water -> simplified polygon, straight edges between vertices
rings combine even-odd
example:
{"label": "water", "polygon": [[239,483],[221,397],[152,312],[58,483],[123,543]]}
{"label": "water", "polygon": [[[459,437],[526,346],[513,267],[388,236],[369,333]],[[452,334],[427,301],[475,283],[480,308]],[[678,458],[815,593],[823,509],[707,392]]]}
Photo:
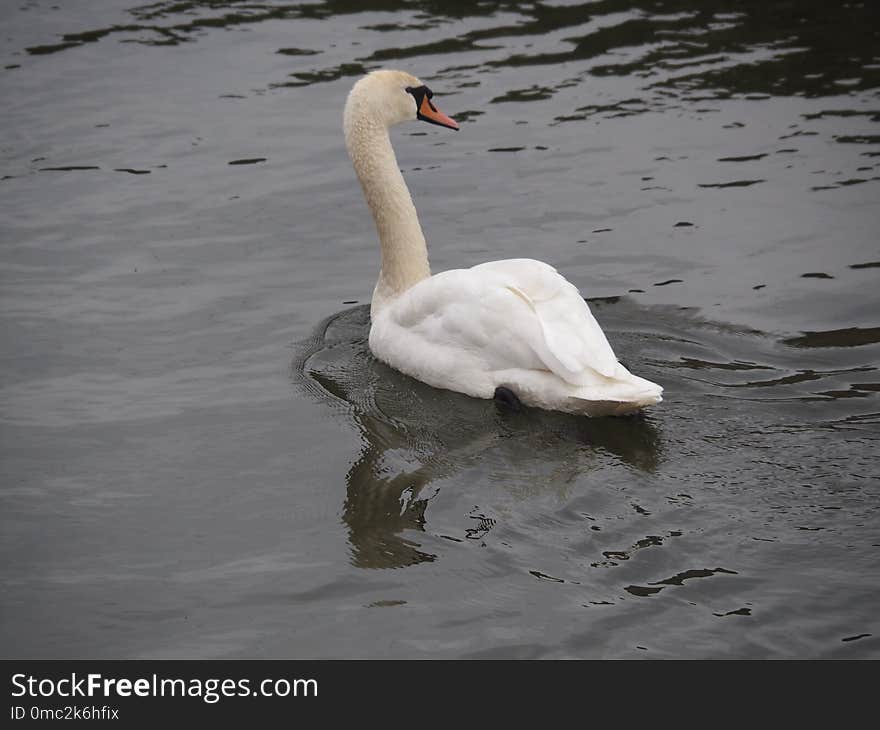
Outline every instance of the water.
{"label": "water", "polygon": [[[880,518],[878,514],[880,186],[880,17],[872,3],[760,2],[335,3],[105,2],[73,6],[23,0],[0,9],[2,46],[0,431],[3,657],[880,657]],[[366,347],[369,299],[379,265],[374,232],[341,142],[341,108],[357,75],[381,66],[405,68],[430,85],[442,110],[463,122],[459,133],[417,123],[395,130],[393,141],[422,218],[435,271],[501,258],[533,255],[557,266],[586,296],[618,355],[633,371],[666,387],[664,403],[640,417],[590,420],[534,411],[517,414],[414,382],[373,361]]]}

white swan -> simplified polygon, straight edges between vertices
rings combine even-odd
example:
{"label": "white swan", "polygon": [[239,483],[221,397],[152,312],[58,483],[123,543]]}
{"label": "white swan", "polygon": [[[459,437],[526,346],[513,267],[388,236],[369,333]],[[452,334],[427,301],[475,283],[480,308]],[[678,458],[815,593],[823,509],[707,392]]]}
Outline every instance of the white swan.
{"label": "white swan", "polygon": [[396,369],[430,385],[480,398],[514,398],[529,406],[592,416],[626,414],[661,401],[662,387],[632,374],[619,362],[579,291],[546,263],[528,259],[503,260],[430,275],[426,243],[411,196],[400,171],[389,139],[389,128],[397,123],[418,119],[458,130],[458,124],[435,107],[432,92],[410,73],[381,69],[361,78],[350,91],[344,110],[344,129],[347,148],[375,222],[381,245],[381,271],[372,297],[369,345],[374,356]]}

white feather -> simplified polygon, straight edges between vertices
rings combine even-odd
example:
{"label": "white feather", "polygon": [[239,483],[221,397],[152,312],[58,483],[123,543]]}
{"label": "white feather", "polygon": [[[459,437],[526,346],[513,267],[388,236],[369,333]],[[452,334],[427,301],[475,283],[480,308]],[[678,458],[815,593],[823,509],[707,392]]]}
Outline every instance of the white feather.
{"label": "white feather", "polygon": [[512,389],[524,403],[546,408],[596,415],[627,412],[659,401],[662,388],[628,372],[618,361],[587,304],[574,287],[547,264],[525,258],[487,263],[469,269],[444,272],[416,283],[374,317],[370,334],[370,348],[377,358],[430,385],[490,399],[499,385]]}

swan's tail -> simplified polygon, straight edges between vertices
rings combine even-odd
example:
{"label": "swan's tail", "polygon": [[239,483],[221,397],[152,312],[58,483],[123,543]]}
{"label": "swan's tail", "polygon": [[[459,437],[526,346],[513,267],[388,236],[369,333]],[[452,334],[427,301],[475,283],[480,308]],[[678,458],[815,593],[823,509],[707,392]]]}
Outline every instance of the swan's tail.
{"label": "swan's tail", "polygon": [[592,385],[578,388],[569,399],[570,412],[593,416],[616,415],[626,415],[661,402],[663,390],[662,386],[630,373],[622,365],[613,378],[609,378],[600,385]]}

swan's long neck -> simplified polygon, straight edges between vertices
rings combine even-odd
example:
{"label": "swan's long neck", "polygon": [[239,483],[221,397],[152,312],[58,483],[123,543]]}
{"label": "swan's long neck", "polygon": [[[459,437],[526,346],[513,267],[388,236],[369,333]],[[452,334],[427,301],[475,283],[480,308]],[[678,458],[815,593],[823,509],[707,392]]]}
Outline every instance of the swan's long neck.
{"label": "swan's long neck", "polygon": [[374,316],[380,308],[418,282],[430,276],[426,243],[411,196],[399,168],[390,140],[387,126],[381,121],[357,114],[358,109],[347,110],[345,129],[346,145],[376,226],[381,246],[381,272],[373,295],[372,312]]}

